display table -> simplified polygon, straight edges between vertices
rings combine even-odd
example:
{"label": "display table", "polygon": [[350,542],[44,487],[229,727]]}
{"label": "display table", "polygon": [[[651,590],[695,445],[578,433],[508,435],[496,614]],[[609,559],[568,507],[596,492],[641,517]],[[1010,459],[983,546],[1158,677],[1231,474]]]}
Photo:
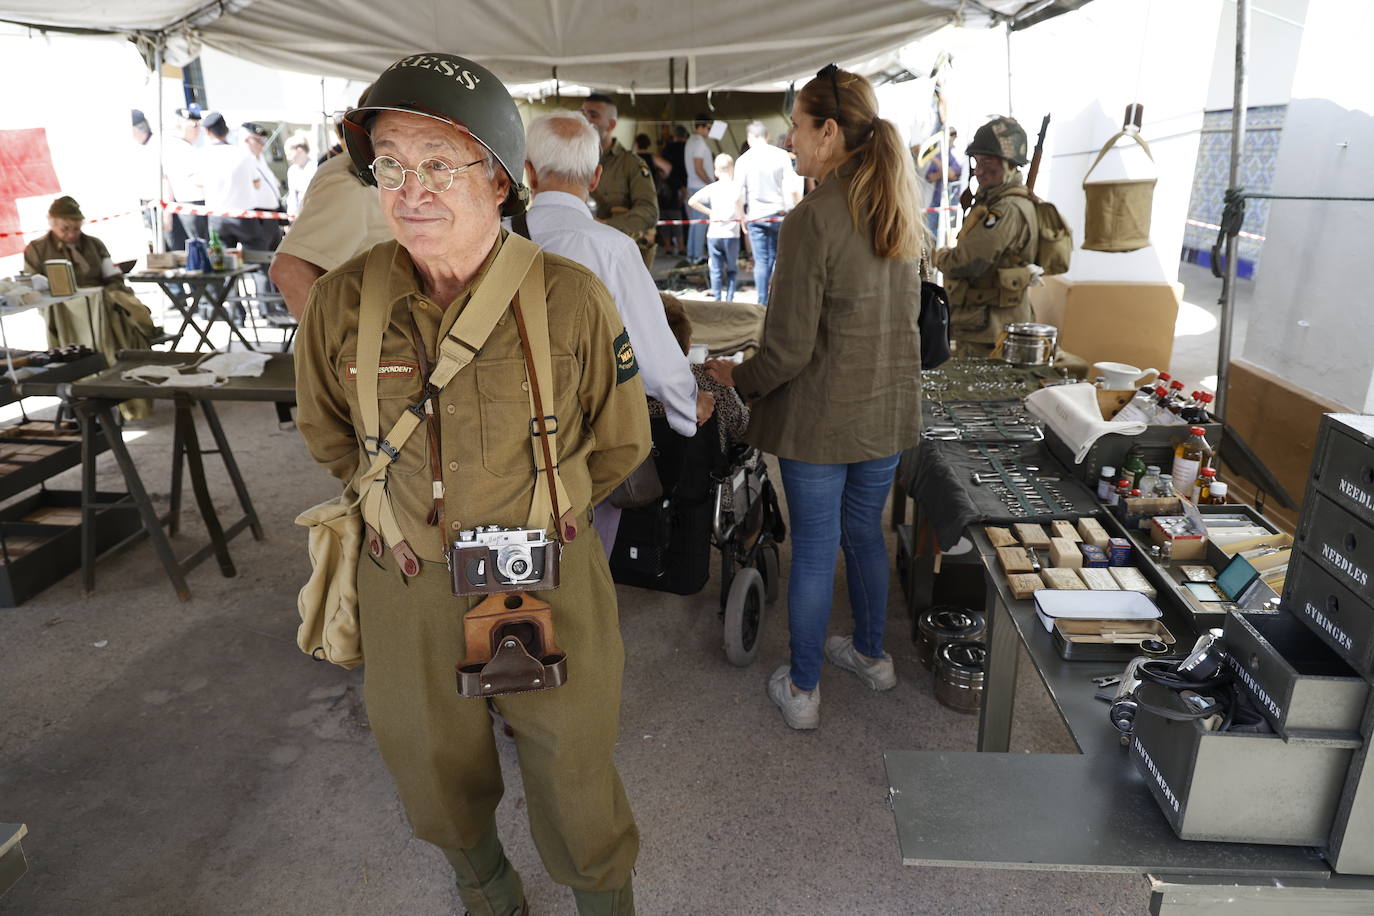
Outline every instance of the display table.
{"label": "display table", "polygon": [[27,825],[19,824],[0,824],[0,898],[27,872],[27,864],[20,840],[27,834]]}
{"label": "display table", "polygon": [[[1151,913],[1209,912],[1226,905],[1235,913],[1287,912],[1295,900],[1320,901],[1321,913],[1368,913],[1374,910],[1374,878],[1334,876],[1318,850],[1291,846],[1178,840],[1108,721],[1106,704],[1094,698],[1093,676],[1121,672],[1122,663],[1067,662],[1060,657],[1029,600],[1013,600],[997,565],[994,550],[978,526],[968,532],[985,573],[988,648],[977,752],[888,750],[884,754],[902,858],[905,864],[1143,873],[1152,876]],[[1081,755],[1008,754],[1019,649],[1023,645]],[[1192,643],[1192,621],[1177,596],[1161,592],[1159,600],[1164,622],[1182,645]],[[1114,537],[1123,530],[1107,516],[1102,523]],[[1294,897],[1293,887],[1302,887],[1305,897]]]}
{"label": "display table", "polygon": [[[109,511],[136,511],[143,524],[138,536],[148,536],[179,598],[189,601],[190,593],[185,574],[213,553],[225,578],[237,574],[227,546],[230,539],[247,529],[260,541],[264,535],[247,488],[212,402],[221,400],[295,403],[294,360],[290,354],[272,355],[260,377],[231,379],[220,387],[165,388],[122,379],[123,373],[136,366],[186,364],[196,361],[196,354],[152,351],[120,351],[112,368],[80,381],[59,387],[59,393],[83,418],[88,437],[96,428],[115,430],[114,409],[120,401],[136,397],[172,400],[175,408],[170,505],[166,518],[159,516],[121,436],[109,435],[109,444],[128,487],[128,497],[112,503],[103,502],[95,491],[94,460],[83,463],[82,498],[83,530],[94,531],[94,518]],[[169,539],[178,532],[183,483],[183,462],[210,541],[180,560],[176,557]],[[236,521],[224,526],[215,508],[204,470],[204,455],[217,454],[223,463],[243,514]],[[83,546],[83,588],[92,592],[95,584],[94,545]],[[195,417],[199,409],[214,442],[214,448],[202,448]]]}
{"label": "display table", "polygon": [[[216,321],[223,321],[230,331],[248,350],[255,350],[254,346],[233,322],[224,305],[225,301],[241,276],[254,272],[256,267],[245,266],[213,272],[189,272],[183,269],[160,271],[147,271],[126,275],[124,279],[130,283],[151,283],[161,288],[183,319],[183,325],[170,340],[170,349],[175,350],[189,327],[200,338],[194,345],[195,352],[204,348],[215,349],[209,338],[209,331]],[[203,329],[195,320],[196,309],[202,305],[210,311],[210,317]]]}

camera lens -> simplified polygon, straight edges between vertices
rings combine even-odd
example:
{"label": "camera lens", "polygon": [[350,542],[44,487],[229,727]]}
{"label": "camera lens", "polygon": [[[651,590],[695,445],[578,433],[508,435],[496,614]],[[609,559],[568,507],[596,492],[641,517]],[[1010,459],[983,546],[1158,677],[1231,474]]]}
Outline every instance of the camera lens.
{"label": "camera lens", "polygon": [[498,575],[509,582],[518,582],[528,579],[533,569],[533,562],[529,549],[524,546],[505,546],[498,551],[496,564]]}

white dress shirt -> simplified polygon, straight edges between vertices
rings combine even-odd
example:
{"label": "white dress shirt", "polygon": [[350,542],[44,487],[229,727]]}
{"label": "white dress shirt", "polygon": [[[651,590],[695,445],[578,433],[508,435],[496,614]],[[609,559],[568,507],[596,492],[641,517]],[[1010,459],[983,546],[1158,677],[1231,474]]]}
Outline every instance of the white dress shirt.
{"label": "white dress shirt", "polygon": [[206,207],[222,211],[238,211],[256,209],[258,204],[252,182],[256,176],[256,161],[241,146],[225,143],[214,142],[200,150],[200,173],[203,180]]}
{"label": "white dress shirt", "polygon": [[585,202],[572,194],[547,190],[536,195],[527,216],[531,239],[545,250],[582,264],[600,278],[611,294],[630,337],[647,394],[664,404],[669,425],[682,436],[693,436],[697,430],[696,417],[697,386],[688,361],[667,322],[659,291],[645,265],[639,248],[630,237],[594,220]]}

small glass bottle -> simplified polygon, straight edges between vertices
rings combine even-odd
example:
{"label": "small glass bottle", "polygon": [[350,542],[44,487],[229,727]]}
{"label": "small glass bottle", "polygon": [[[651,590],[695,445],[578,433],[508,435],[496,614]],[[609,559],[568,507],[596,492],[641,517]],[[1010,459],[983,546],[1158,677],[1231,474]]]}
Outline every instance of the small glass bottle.
{"label": "small glass bottle", "polygon": [[1116,489],[1116,494],[1118,502],[1131,496],[1131,492],[1132,488],[1129,480],[1125,479],[1121,479],[1117,482]]}
{"label": "small glass bottle", "polygon": [[1210,485],[1209,494],[1205,501],[1209,504],[1218,505],[1225,505],[1227,501],[1228,485],[1224,482],[1218,481]]}
{"label": "small glass bottle", "polygon": [[1176,446],[1171,474],[1174,491],[1180,496],[1187,498],[1192,495],[1192,489],[1202,467],[1210,463],[1214,452],[1205,440],[1205,428],[1198,426],[1189,427],[1189,435]]}
{"label": "small glass bottle", "polygon": [[1210,488],[1216,483],[1217,469],[1210,467],[1204,467],[1200,469],[1198,477],[1194,484],[1192,495],[1192,500],[1195,505],[1207,504],[1210,493]]}
{"label": "small glass bottle", "polygon": [[1133,446],[1121,466],[1121,476],[1128,477],[1133,487],[1137,487],[1147,471],[1147,466],[1144,460],[1142,452],[1138,446]]}
{"label": "small glass bottle", "polygon": [[1102,466],[1097,488],[1097,494],[1100,501],[1107,505],[1114,505],[1116,501],[1115,494],[1115,486],[1116,468],[1112,466]]}
{"label": "small glass bottle", "polygon": [[1160,468],[1156,465],[1148,465],[1145,473],[1140,480],[1138,485],[1142,495],[1147,498],[1156,496],[1160,480]]}

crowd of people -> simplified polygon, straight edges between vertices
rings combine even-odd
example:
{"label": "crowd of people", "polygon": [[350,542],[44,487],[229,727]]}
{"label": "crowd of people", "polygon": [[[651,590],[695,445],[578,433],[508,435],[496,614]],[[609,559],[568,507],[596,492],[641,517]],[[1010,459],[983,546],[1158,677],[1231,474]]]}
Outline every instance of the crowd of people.
{"label": "crowd of people", "polygon": [[[824,662],[878,691],[894,688],[897,674],[885,645],[889,572],[881,515],[901,453],[919,443],[922,281],[932,264],[947,272],[959,346],[983,353],[983,334],[1025,305],[1021,270],[1032,256],[1036,211],[1017,193],[1027,138],[1010,118],[984,125],[969,148],[980,192],[956,247],[935,251],[910,152],[864,77],[828,65],[797,92],[780,146],[754,121],[741,157],[709,153],[705,115],[658,153],[644,135],[628,151],[615,138],[617,106],[604,95],[524,123],[500,79],[473,61],[446,54],[416,54],[388,67],[343,118],[343,152],[310,170],[308,143],[291,141],[287,207],[298,216],[270,272],[301,328],[296,343],[298,427],[314,460],[350,487],[383,451],[389,459],[380,501],[363,501],[366,532],[356,580],[370,724],[416,835],[440,848],[451,863],[463,902],[474,915],[524,913],[523,888],[496,835],[494,812],[503,792],[492,709],[517,744],[533,836],[550,876],[572,889],[579,913],[631,914],[638,832],[614,762],[623,662],[616,593],[607,568],[620,514],[607,497],[651,454],[650,407],[679,435],[690,436],[719,411],[721,435],[736,435],[778,460],[793,535],[787,594],[790,658],[767,677],[764,691],[793,730],[819,727]],[[490,525],[535,528],[561,556],[558,586],[544,592],[572,675],[559,687],[471,700],[454,690],[453,664],[467,653],[464,619],[479,598],[456,596],[450,548],[462,531]],[[688,257],[709,257],[716,298],[732,299],[739,247],[747,226],[765,323],[761,345],[749,359],[689,364],[690,324],[678,300],[660,294],[650,273],[659,220],[674,202],[707,218],[685,234]],[[236,146],[222,117],[183,109],[167,176],[169,199],[229,209],[267,209],[281,190],[261,163],[265,130],[248,122]],[[81,235],[80,207],[66,197],[53,205],[51,238],[32,244],[32,260],[61,251],[117,293],[120,281],[98,241]],[[275,248],[259,224],[219,215],[208,222],[226,241]],[[836,554],[843,554],[850,606],[845,632],[829,636]],[[497,294],[510,310],[471,340],[464,310]],[[398,449],[381,435],[407,413],[423,419]],[[439,386],[430,379],[457,348],[471,365]],[[358,365],[369,357],[387,372],[364,389]],[[180,216],[168,222],[169,239],[204,231]],[[523,235],[539,252],[520,262],[518,253]],[[540,375],[539,351],[553,371]]]}

